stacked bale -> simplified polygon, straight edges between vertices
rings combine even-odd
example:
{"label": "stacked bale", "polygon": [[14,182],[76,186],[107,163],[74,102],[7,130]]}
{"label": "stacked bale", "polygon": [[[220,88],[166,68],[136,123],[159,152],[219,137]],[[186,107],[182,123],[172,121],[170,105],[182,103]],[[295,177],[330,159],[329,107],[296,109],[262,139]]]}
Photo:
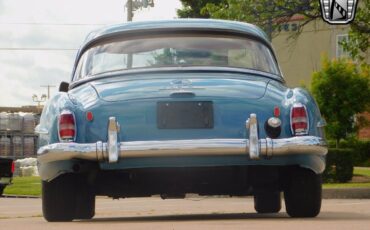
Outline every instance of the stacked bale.
{"label": "stacked bale", "polygon": [[9,117],[9,130],[12,131],[21,131],[22,129],[23,118],[19,115],[21,114],[16,113],[12,113],[8,115]]}
{"label": "stacked bale", "polygon": [[34,137],[24,137],[23,155],[25,157],[30,157],[35,155],[35,148],[34,141]]}
{"label": "stacked bale", "polygon": [[9,114],[4,112],[1,112],[0,115],[0,131],[5,131],[9,130]]}
{"label": "stacked bale", "polygon": [[34,133],[35,125],[36,127],[36,120],[34,114],[30,113],[27,113],[23,115],[23,125],[22,132],[28,134]]}
{"label": "stacked bale", "polygon": [[11,153],[11,143],[10,138],[9,138],[5,136],[4,136],[0,138],[0,156],[9,156],[13,155]]}
{"label": "stacked bale", "polygon": [[23,148],[22,137],[18,136],[14,136],[12,139],[13,149],[13,155],[16,157],[21,157],[23,152]]}
{"label": "stacked bale", "polygon": [[17,158],[25,156],[35,156],[35,140],[34,131],[36,124],[36,116],[31,113],[12,113],[0,112],[0,137],[1,141],[0,146],[0,156],[11,156]]}

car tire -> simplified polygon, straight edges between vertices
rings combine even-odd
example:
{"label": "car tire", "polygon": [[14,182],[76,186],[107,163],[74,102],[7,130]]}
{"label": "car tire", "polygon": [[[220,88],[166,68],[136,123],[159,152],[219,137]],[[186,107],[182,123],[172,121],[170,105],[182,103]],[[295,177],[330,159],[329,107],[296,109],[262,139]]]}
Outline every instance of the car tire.
{"label": "car tire", "polygon": [[317,175],[312,170],[300,168],[289,174],[289,180],[284,190],[284,195],[286,210],[289,216],[294,217],[316,217],[320,212],[321,207],[322,191],[322,178],[321,174]]}
{"label": "car tire", "polygon": [[42,184],[42,206],[44,218],[50,222],[64,222],[71,221],[74,219],[90,219],[94,216],[95,202],[95,197],[93,192],[88,187],[86,181],[78,175],[68,174],[64,174],[49,182],[43,181]]}
{"label": "car tire", "polygon": [[272,192],[268,191],[264,191],[258,193],[254,195],[254,207],[257,213],[277,213],[280,211],[281,207],[281,196],[279,191]]}
{"label": "car tire", "polygon": [[92,219],[95,214],[95,194],[92,187],[88,185],[87,180],[83,177],[79,178],[78,182],[79,186],[79,195],[76,195],[75,219]]}

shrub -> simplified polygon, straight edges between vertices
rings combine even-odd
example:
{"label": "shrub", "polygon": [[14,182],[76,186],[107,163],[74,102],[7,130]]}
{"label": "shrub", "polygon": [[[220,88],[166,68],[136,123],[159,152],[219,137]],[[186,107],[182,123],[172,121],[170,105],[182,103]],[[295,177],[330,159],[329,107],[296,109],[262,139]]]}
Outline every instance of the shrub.
{"label": "shrub", "polygon": [[[370,167],[370,140],[364,141],[366,140],[359,140],[352,138],[348,138],[350,139],[341,140],[339,144],[339,148],[348,148],[353,149],[352,158],[353,156],[353,162],[354,166]],[[329,149],[330,147],[334,148],[335,146],[335,141],[331,140],[328,141]]]}
{"label": "shrub", "polygon": [[347,182],[351,180],[353,175],[353,159],[354,151],[351,149],[338,149],[330,148],[327,156],[326,167],[326,168],[323,174],[323,178],[325,182]]}
{"label": "shrub", "polygon": [[368,65],[358,66],[349,60],[343,59],[339,59],[330,61],[326,56],[324,56],[321,70],[313,73],[312,78],[311,87],[312,93],[316,100],[320,109],[321,113],[327,122],[326,130],[326,134],[337,141],[337,149],[339,146],[339,141],[357,130],[358,125],[355,121],[355,115],[365,111],[370,105],[370,68]]}

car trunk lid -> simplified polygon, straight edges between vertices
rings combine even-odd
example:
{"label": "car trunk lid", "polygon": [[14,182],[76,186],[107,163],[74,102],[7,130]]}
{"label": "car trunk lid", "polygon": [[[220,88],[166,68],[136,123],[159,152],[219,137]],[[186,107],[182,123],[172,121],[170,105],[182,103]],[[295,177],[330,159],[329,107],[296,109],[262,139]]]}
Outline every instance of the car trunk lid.
{"label": "car trunk lid", "polygon": [[129,100],[134,100],[160,98],[193,97],[224,97],[231,98],[254,99],[258,99],[264,96],[267,84],[269,79],[260,77],[233,76],[229,76],[224,74],[221,76],[216,74],[212,76],[206,75],[181,75],[173,78],[173,74],[168,76],[158,75],[151,76],[151,78],[119,78],[103,79],[92,83],[100,98],[106,101],[113,102]]}

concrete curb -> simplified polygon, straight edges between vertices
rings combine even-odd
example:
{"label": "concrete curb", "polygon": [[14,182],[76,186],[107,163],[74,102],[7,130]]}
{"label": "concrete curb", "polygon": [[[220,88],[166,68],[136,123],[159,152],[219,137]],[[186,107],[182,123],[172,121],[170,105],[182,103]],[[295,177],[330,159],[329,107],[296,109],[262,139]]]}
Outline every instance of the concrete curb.
{"label": "concrete curb", "polygon": [[2,194],[4,195],[0,196],[0,198],[33,198],[31,199],[38,198],[42,198],[39,196],[23,195],[14,195]]}
{"label": "concrete curb", "polygon": [[370,188],[334,188],[336,189],[328,188],[324,188],[323,191],[322,195],[323,199],[370,199]]}
{"label": "concrete curb", "polygon": [[[324,188],[322,192],[322,198],[325,199],[370,199],[370,188]],[[4,194],[4,195],[0,197],[5,198],[30,198],[34,199],[41,198],[40,196],[17,195],[12,195]]]}

